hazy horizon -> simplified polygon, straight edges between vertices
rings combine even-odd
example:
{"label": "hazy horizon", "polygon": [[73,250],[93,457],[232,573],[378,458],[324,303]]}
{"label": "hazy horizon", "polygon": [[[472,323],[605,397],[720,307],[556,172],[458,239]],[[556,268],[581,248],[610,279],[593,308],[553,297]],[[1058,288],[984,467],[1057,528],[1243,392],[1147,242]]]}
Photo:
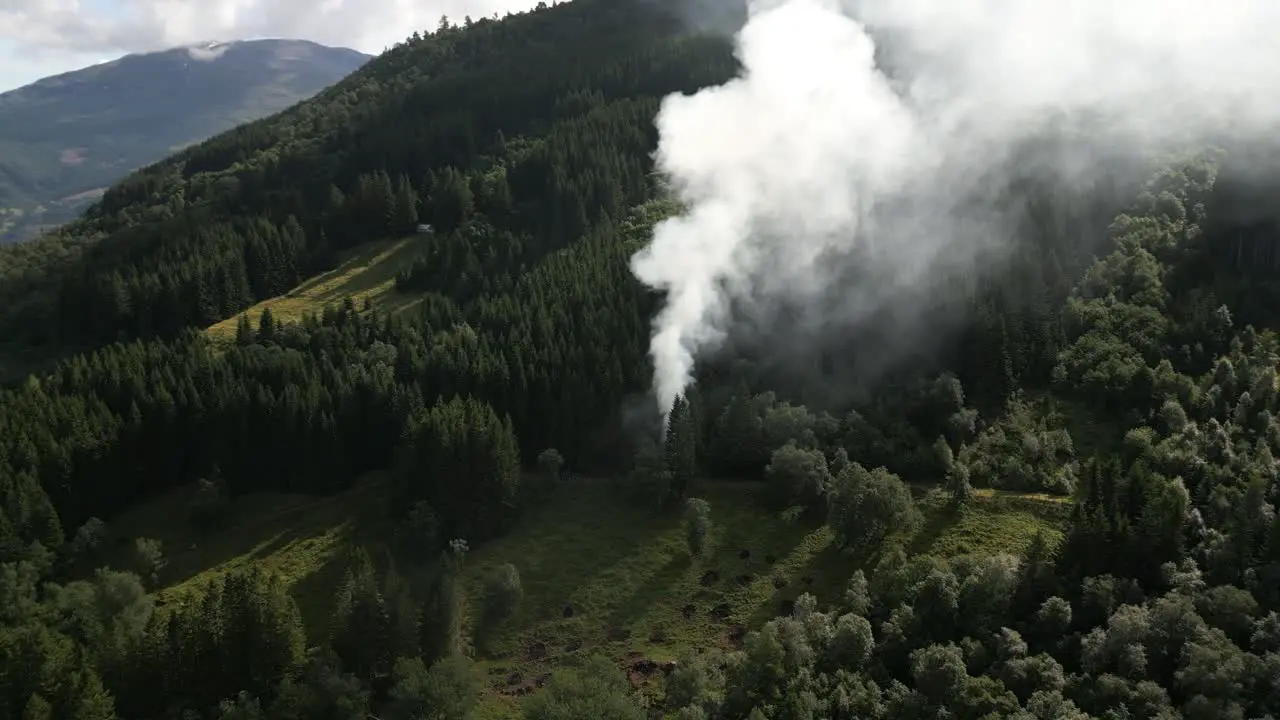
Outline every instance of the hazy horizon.
{"label": "hazy horizon", "polygon": [[535,6],[538,0],[438,0],[429,3],[395,0],[373,5],[352,0],[331,0],[319,11],[313,2],[295,7],[287,0],[26,0],[9,8],[0,2],[0,92],[6,92],[48,77],[119,59],[125,55],[161,50],[209,40],[231,41],[274,38],[309,40],[325,46],[350,48],[373,56],[417,31],[434,28],[443,14],[459,22],[466,15],[476,18],[527,10]]}

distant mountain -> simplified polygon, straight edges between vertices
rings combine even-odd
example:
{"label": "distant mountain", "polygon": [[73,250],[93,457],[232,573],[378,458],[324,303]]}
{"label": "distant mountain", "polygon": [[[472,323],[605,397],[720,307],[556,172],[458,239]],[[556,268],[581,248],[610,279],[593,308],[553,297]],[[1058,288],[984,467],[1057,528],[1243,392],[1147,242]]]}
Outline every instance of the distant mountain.
{"label": "distant mountain", "polygon": [[224,43],[210,42],[157,52],[139,54],[44,79],[0,96],[0,243],[24,239],[44,227],[69,220],[116,180],[181,148],[241,124],[276,113],[328,87],[364,64],[370,57],[350,49],[328,47],[300,40],[260,40]]}

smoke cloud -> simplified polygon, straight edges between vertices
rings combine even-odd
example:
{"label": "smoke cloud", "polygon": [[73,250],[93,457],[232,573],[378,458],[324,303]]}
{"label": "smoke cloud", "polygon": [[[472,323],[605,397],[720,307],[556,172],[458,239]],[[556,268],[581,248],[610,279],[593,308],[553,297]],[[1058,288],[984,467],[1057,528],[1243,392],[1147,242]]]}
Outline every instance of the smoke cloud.
{"label": "smoke cloud", "polygon": [[[632,271],[644,284],[667,293],[653,333],[654,393],[663,414],[690,383],[696,361],[717,349],[731,334],[787,307],[798,308],[811,328],[868,317],[914,303],[957,268],[973,273],[1019,233],[1019,219],[1002,198],[1014,175],[1029,173],[1082,187],[1106,178],[1108,156],[1142,150],[1159,150],[1213,135],[1263,139],[1280,120],[1280,7],[1272,0],[1078,0],[1052,3],[1046,0],[756,0],[735,40],[742,72],[727,84],[665,99],[656,122],[661,137],[655,161],[686,210],[656,226],[651,244],[632,259]],[[1028,156],[1027,144],[1051,136],[1055,141]]]}

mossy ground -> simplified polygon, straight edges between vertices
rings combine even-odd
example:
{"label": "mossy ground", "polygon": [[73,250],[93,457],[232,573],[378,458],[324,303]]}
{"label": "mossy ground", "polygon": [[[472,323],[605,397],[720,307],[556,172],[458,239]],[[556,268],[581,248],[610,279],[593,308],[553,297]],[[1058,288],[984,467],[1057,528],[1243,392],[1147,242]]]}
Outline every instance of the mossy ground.
{"label": "mossy ground", "polygon": [[1023,493],[976,489],[973,501],[957,508],[951,505],[945,496],[936,491],[927,494],[918,501],[923,513],[923,521],[911,538],[905,540],[911,554],[927,554],[947,558],[965,555],[1021,554],[1037,532],[1043,532],[1050,543],[1057,544],[1062,538],[1062,528],[1069,514],[1070,498],[1052,495]]}

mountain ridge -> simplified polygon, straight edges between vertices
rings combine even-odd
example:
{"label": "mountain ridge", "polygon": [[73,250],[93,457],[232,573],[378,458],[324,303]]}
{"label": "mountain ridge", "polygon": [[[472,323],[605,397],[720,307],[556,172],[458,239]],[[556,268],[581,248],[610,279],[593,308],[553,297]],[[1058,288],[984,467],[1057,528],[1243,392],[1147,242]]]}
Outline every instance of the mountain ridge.
{"label": "mountain ridge", "polygon": [[115,60],[45,78],[0,95],[0,237],[0,243],[24,239],[43,227],[69,220],[109,186],[132,171],[162,159],[176,151],[244,123],[269,116],[319,92],[363,65],[370,57],[349,48],[330,47],[301,39],[256,39],[181,46],[153,52],[129,54]]}

